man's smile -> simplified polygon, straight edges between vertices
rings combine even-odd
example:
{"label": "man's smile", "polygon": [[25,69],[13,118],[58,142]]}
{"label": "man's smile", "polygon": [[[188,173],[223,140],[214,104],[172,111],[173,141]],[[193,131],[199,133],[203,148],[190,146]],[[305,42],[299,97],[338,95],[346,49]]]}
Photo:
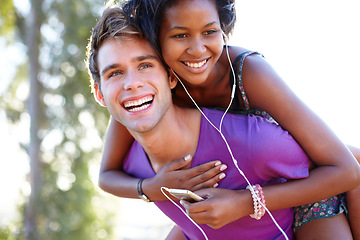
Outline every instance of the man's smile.
{"label": "man's smile", "polygon": [[128,111],[133,112],[141,111],[147,109],[151,104],[153,100],[153,96],[151,94],[150,96],[146,96],[140,99],[135,100],[131,101],[126,101],[124,102],[124,106]]}

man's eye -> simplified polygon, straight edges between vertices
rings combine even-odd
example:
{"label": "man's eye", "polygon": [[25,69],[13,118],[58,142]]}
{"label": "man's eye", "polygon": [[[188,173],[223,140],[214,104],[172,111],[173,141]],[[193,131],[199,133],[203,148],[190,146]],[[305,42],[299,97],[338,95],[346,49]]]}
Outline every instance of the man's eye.
{"label": "man's eye", "polygon": [[141,71],[143,69],[147,69],[151,67],[151,64],[142,64],[140,67]]}
{"label": "man's eye", "polygon": [[120,75],[122,73],[119,71],[114,71],[110,73],[108,77],[109,78]]}

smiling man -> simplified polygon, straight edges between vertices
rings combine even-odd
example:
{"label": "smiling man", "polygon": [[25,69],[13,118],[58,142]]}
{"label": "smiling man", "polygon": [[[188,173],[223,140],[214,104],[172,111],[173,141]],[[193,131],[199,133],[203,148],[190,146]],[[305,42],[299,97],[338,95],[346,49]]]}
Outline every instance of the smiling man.
{"label": "smiling man", "polygon": [[112,116],[128,128],[133,135],[140,135],[143,133],[149,132],[159,124],[163,123],[162,119],[166,113],[173,114],[174,110],[171,104],[171,93],[168,88],[173,88],[177,83],[169,78],[165,69],[152,49],[146,41],[140,38],[130,39],[117,39],[113,38],[106,41],[100,49],[98,56],[98,62],[101,75],[101,92],[97,83],[95,85],[95,93],[97,98],[100,103],[107,107]]}
{"label": "smiling man", "polygon": [[[154,168],[157,172],[170,161],[174,160],[174,156],[181,157],[195,153],[199,131],[199,127],[193,122],[200,122],[200,113],[194,109],[186,111],[186,115],[179,113],[185,111],[172,104],[170,89],[175,87],[177,82],[174,78],[170,78],[162,63],[148,43],[147,41],[137,36],[133,36],[133,38],[113,38],[105,41],[99,51],[97,58],[100,75],[100,83],[95,83],[94,87],[96,99],[103,105],[107,107],[111,115],[117,120],[124,125],[135,139],[142,144],[152,162]],[[171,151],[164,149],[164,146],[169,146],[170,139],[173,144],[179,146]],[[175,139],[168,138],[172,136],[183,136]],[[178,121],[181,119],[188,119],[188,121]],[[190,134],[182,134],[187,131]],[[158,149],[162,149],[160,155]]]}

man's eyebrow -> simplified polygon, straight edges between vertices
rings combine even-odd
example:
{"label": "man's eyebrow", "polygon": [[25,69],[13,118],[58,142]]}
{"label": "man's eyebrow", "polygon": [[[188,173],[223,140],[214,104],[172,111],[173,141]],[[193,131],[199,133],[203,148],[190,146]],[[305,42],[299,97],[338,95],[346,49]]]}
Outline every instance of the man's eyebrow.
{"label": "man's eyebrow", "polygon": [[[146,55],[143,55],[136,57],[132,59],[129,60],[132,62],[140,62],[146,60],[151,59],[159,61],[159,58],[157,56],[150,54]],[[104,68],[101,73],[101,76],[103,76],[108,70],[121,67],[123,65],[116,63],[109,65]]]}
{"label": "man's eyebrow", "polygon": [[109,70],[115,68],[117,68],[121,66],[120,64],[112,64],[107,66],[102,70],[101,75],[102,76]]}
{"label": "man's eyebrow", "polygon": [[[185,27],[179,26],[175,26],[171,28],[170,31],[173,30],[177,29],[181,30],[185,30],[189,28]],[[213,21],[209,23],[204,26],[204,28],[206,28],[217,23],[217,21]]]}
{"label": "man's eyebrow", "polygon": [[159,58],[157,56],[150,54],[146,55],[144,55],[142,56],[136,57],[136,61],[143,61],[149,59],[159,60]]}

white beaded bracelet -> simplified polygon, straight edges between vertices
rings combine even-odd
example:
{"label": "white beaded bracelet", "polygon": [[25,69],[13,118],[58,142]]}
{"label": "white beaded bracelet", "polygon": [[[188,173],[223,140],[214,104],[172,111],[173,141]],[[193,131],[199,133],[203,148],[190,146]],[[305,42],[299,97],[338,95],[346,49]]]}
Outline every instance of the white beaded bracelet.
{"label": "white beaded bracelet", "polygon": [[252,188],[249,186],[246,187],[250,192],[252,196],[253,200],[254,208],[254,214],[250,214],[250,217],[257,219],[255,220],[260,220],[263,215],[264,217],[265,213],[265,208],[262,206],[265,206],[265,200],[262,188],[259,184],[255,184],[257,185],[253,185]]}

